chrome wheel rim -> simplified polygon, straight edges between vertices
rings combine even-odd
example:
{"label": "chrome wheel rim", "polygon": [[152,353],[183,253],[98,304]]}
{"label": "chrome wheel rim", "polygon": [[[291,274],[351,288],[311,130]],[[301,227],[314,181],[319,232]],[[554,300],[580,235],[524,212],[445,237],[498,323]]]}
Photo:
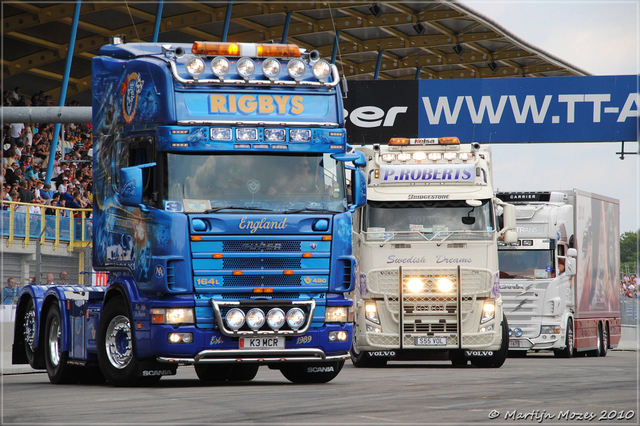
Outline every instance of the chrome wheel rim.
{"label": "chrome wheel rim", "polygon": [[51,362],[54,367],[58,366],[60,362],[60,348],[61,330],[59,320],[58,318],[54,318],[50,324],[49,333],[49,339],[48,343],[49,347],[49,357]]}
{"label": "chrome wheel rim", "polygon": [[132,351],[132,334],[130,322],[126,316],[118,315],[112,319],[107,329],[105,340],[105,347],[107,356],[112,366],[118,369],[124,369],[130,364],[133,358]]}
{"label": "chrome wheel rim", "polygon": [[26,343],[32,352],[35,350],[35,309],[36,308],[32,307],[26,314],[24,318],[23,327],[24,339]]}
{"label": "chrome wheel rim", "polygon": [[573,350],[574,338],[573,333],[573,329],[572,325],[568,328],[567,332],[568,346],[569,351],[572,352]]}

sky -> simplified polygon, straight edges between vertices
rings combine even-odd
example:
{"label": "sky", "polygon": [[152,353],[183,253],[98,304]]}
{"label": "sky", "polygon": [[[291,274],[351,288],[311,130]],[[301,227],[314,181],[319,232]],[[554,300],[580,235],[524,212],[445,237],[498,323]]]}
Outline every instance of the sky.
{"label": "sky", "polygon": [[[593,75],[640,75],[640,0],[600,1],[574,0],[556,1],[498,0],[460,0],[462,4],[480,13],[529,45]],[[621,143],[513,144],[492,144],[495,186],[499,191],[537,191],[578,189],[611,197],[620,200],[620,233],[640,230],[640,155],[626,155],[624,160],[620,160]],[[639,152],[638,142],[625,142],[625,152]]]}

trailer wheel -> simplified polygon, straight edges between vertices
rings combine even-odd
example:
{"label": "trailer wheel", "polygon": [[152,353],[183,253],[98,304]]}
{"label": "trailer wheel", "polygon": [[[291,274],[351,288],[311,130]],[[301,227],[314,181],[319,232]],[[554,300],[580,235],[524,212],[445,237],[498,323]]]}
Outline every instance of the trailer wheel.
{"label": "trailer wheel", "polygon": [[500,349],[494,353],[493,357],[483,358],[472,358],[471,361],[472,365],[482,368],[500,368],[504,363],[506,359],[508,354],[509,344],[508,323],[505,315],[503,313],[502,328],[502,341]]}
{"label": "trailer wheel", "polygon": [[97,335],[97,350],[100,369],[109,383],[116,387],[127,386],[150,385],[156,383],[162,376],[137,377],[136,373],[140,364],[135,358],[133,346],[134,342],[130,316],[124,300],[120,297],[113,299],[106,305],[100,318]]}
{"label": "trailer wheel", "polygon": [[597,333],[596,348],[588,352],[587,351],[587,356],[594,357],[598,357],[602,355],[601,352],[603,338],[602,337],[602,328],[600,324],[598,324],[597,331]]}
{"label": "trailer wheel", "polygon": [[574,354],[574,338],[573,323],[571,318],[567,318],[567,322],[565,340],[565,348],[561,350],[554,350],[554,355],[557,357],[567,358],[571,358]]}
{"label": "trailer wheel", "polygon": [[381,357],[372,357],[366,352],[359,352],[358,349],[356,339],[356,334],[354,331],[352,342],[352,347],[350,351],[350,357],[352,362],[355,367],[360,368],[378,368],[385,367],[387,363],[387,358]]}
{"label": "trailer wheel", "polygon": [[331,362],[310,362],[294,363],[282,366],[280,369],[283,376],[293,383],[308,384],[326,383],[334,379],[340,372],[344,364],[344,361],[333,361]]}
{"label": "trailer wheel", "polygon": [[69,357],[68,351],[62,351],[62,345],[63,335],[61,315],[59,307],[54,303],[48,311],[45,324],[45,346],[44,344],[46,369],[50,382],[54,384],[70,384],[77,383],[80,378],[79,367],[67,364]]}
{"label": "trailer wheel", "polygon": [[602,336],[600,350],[600,356],[604,357],[608,354],[607,353],[609,342],[609,328],[607,324],[605,324],[602,329]]}
{"label": "trailer wheel", "polygon": [[35,362],[35,335],[36,337],[35,328],[35,308],[33,300],[30,298],[27,304],[23,321],[23,339],[25,352],[28,363],[33,367]]}

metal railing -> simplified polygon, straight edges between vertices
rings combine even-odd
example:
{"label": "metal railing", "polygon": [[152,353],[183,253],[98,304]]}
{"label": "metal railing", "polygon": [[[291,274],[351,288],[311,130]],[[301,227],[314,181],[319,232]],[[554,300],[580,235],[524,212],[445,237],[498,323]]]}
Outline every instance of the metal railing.
{"label": "metal railing", "polygon": [[[37,204],[33,204],[2,200],[2,236],[7,238],[7,247],[12,247],[17,239],[22,239],[23,248],[28,248],[32,239],[38,241],[44,246],[45,241],[53,241],[53,249],[57,250],[62,242],[68,244],[68,251],[72,251],[76,248],[87,247],[91,246],[93,225],[91,217],[92,209],[75,209]],[[29,207],[37,206],[41,213],[31,213]],[[27,211],[19,212],[15,209],[21,205],[25,206]],[[55,214],[44,214],[47,209],[53,210]]]}
{"label": "metal railing", "polygon": [[639,322],[640,308],[640,298],[636,296],[636,297],[631,298],[623,294],[621,297],[621,312],[620,316],[622,325],[633,326],[637,326]]}

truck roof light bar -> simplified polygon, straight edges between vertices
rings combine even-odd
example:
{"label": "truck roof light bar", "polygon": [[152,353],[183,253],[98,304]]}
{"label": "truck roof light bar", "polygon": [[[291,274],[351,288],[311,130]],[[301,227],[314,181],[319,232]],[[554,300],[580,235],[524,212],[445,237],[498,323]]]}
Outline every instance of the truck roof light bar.
{"label": "truck roof light bar", "polygon": [[296,57],[301,57],[301,53],[299,47],[295,45],[285,44],[265,44],[243,43],[209,42],[197,41],[192,44],[192,53],[209,56],[216,56],[220,55],[229,56],[246,56],[258,58],[271,57],[279,57],[283,58]]}
{"label": "truck roof light bar", "polygon": [[428,138],[403,138],[397,137],[389,140],[388,145],[391,146],[412,146],[435,145],[460,145],[459,138],[455,137]]}

